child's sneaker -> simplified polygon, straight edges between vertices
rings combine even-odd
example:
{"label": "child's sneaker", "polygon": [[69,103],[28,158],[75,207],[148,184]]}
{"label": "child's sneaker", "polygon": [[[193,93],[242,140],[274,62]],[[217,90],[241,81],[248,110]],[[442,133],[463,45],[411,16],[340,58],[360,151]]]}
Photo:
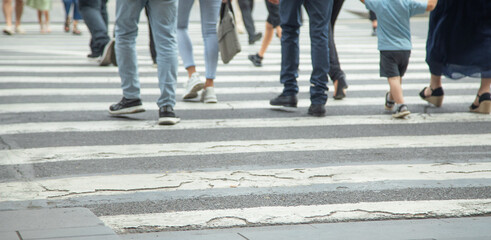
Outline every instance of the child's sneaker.
{"label": "child's sneaker", "polygon": [[385,109],[389,111],[393,110],[393,108],[395,104],[395,102],[389,98],[390,92],[387,92],[385,98]]}
{"label": "child's sneaker", "polygon": [[408,115],[410,114],[410,112],[405,104],[401,104],[397,106],[397,110],[394,112],[392,116],[395,118],[403,118]]}

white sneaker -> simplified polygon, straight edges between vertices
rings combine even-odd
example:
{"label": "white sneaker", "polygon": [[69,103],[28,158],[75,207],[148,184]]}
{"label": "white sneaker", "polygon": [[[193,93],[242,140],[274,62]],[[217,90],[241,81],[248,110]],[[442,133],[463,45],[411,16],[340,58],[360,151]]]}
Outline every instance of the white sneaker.
{"label": "white sneaker", "polygon": [[109,41],[104,48],[102,56],[98,59],[99,65],[102,66],[107,66],[111,64],[112,63],[111,58],[114,53],[115,40],[113,39]]}
{"label": "white sneaker", "polygon": [[203,90],[201,101],[205,103],[217,103],[217,98],[214,89],[214,87],[208,87]]}
{"label": "white sneaker", "polygon": [[184,100],[191,99],[198,97],[198,92],[204,88],[204,83],[200,78],[199,73],[196,72],[192,74],[192,75],[188,80],[186,86],[186,90],[183,96],[183,98]]}
{"label": "white sneaker", "polygon": [[15,32],[18,34],[25,34],[26,33],[24,29],[19,25],[20,26],[16,26],[15,28]]}
{"label": "white sneaker", "polygon": [[3,29],[3,33],[7,35],[14,35],[14,30],[13,32],[12,26],[7,26]]}

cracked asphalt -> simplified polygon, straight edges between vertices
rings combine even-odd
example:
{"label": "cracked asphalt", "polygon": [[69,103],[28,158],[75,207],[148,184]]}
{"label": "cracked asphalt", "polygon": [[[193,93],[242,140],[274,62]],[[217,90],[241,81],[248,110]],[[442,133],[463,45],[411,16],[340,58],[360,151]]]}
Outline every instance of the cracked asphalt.
{"label": "cracked asphalt", "polygon": [[[488,139],[491,132],[491,118],[478,120],[384,124],[348,124],[321,126],[237,127],[168,130],[160,127],[142,130],[129,130],[122,128],[112,131],[67,131],[16,133],[0,135],[0,151],[10,159],[32,158],[25,164],[3,161],[0,167],[0,210],[46,208],[86,207],[103,219],[112,217],[163,214],[223,211],[240,209],[287,208],[311,207],[329,205],[350,206],[349,210],[333,210],[303,217],[311,222],[353,221],[344,215],[360,214],[362,220],[372,219],[462,217],[470,215],[487,216],[491,213],[491,169],[487,166],[491,161],[491,143],[479,143]],[[114,72],[81,72],[76,70],[77,66],[99,68],[91,63],[78,61],[86,53],[89,37],[86,29],[80,38],[66,35],[60,29],[47,36],[36,36],[37,24],[26,24],[30,34],[16,38],[0,37],[0,92],[17,89],[27,92],[31,89],[47,88],[66,89],[88,88],[99,89],[119,89],[119,84],[106,79],[119,78]],[[21,96],[0,95],[0,127],[8,128],[17,124],[58,122],[67,129],[75,122],[86,123],[89,127],[103,121],[118,123],[155,122],[157,111],[149,111],[137,115],[117,118],[109,116],[105,109],[93,109],[89,111],[31,111],[2,112],[3,107],[11,104],[112,102],[120,99],[119,95],[106,94],[69,96],[47,94],[28,94]],[[301,139],[354,139],[376,137],[389,139],[393,136],[445,137],[445,135],[477,136],[472,146],[444,146],[407,148],[371,147],[352,149],[348,146],[341,150],[317,149],[313,151],[273,151],[282,144],[273,141],[285,140],[284,146],[295,145]],[[305,106],[289,113],[267,109],[197,109],[179,110],[179,100],[175,111],[184,120],[203,120],[219,125],[221,119],[309,119]],[[256,81],[254,76],[277,76],[277,71],[252,68],[246,57],[260,47],[244,45],[238,64],[227,65],[238,69],[230,74],[217,72],[224,82],[216,82],[217,88],[246,87],[279,87],[279,82]],[[361,41],[375,46],[375,39],[371,39],[369,21],[346,17],[338,21],[340,32],[340,59],[377,59],[378,54],[353,52],[342,44],[355,45]],[[259,223],[241,215],[211,216],[201,225],[147,225],[116,228],[121,231],[190,230],[217,226],[228,227],[229,222],[249,226],[262,226],[281,223],[274,214]],[[473,208],[474,212],[458,215],[460,208],[451,213],[426,211],[408,213],[393,211],[356,208],[356,204],[367,204],[434,201],[448,202],[457,201],[476,201],[462,205],[465,210]],[[141,154],[112,158],[109,146],[118,146],[123,150],[132,144],[143,146],[163,144],[185,146],[198,146],[210,142],[217,143],[207,147],[209,154],[190,154],[194,149],[158,149],[159,153],[169,151],[182,151],[188,155],[154,156],[143,150]],[[390,116],[381,106],[348,104],[331,105],[331,89],[327,105],[328,113],[324,121],[331,121],[330,116]],[[463,100],[437,108],[431,107],[422,102],[409,105],[412,113],[430,118],[434,115],[453,113],[467,114],[468,102]],[[263,93],[223,94],[218,96],[220,102],[264,100],[265,104],[278,93]],[[357,79],[350,81],[350,75],[378,74],[376,62],[369,70],[346,70],[349,85],[371,86],[378,84],[386,84],[385,80]],[[364,171],[316,172],[315,169],[342,167],[354,169],[359,165],[380,174],[371,177],[376,180],[355,181],[356,177],[365,178]],[[413,35],[418,44],[423,44],[428,24],[423,18],[412,21]],[[347,98],[382,98],[385,90],[352,90],[348,89]],[[146,32],[142,32],[138,44],[138,54],[143,57],[142,65],[149,64]],[[23,52],[16,49],[26,46],[64,51],[63,45],[79,55],[68,53]],[[49,67],[76,68],[72,71],[52,72],[18,71],[19,66],[37,68]],[[396,166],[425,165],[429,168],[418,172],[394,174]],[[450,96],[455,95],[475,96],[475,89],[449,89],[444,92]],[[95,83],[55,81],[62,79],[76,79],[83,76],[101,81]],[[53,149],[37,156],[21,155],[33,149]],[[407,82],[425,86],[429,80],[415,77]],[[251,75],[251,81],[226,81],[240,75]],[[142,97],[144,102],[153,104],[157,96],[149,94]],[[70,147],[85,147],[71,160]],[[157,88],[156,83],[142,82],[142,89]],[[178,88],[182,88],[187,74],[180,72]],[[194,21],[192,31],[193,36],[199,37],[199,25]],[[405,96],[418,96],[419,90],[404,90]],[[254,143],[233,144],[237,142],[268,140],[271,144]],[[465,79],[455,84],[478,83],[477,79]],[[54,64],[49,61],[54,58],[66,59],[66,63]],[[237,150],[251,148],[274,150],[245,152]],[[142,72],[141,77],[155,77],[155,72]],[[21,63],[31,58],[39,59],[39,63]],[[308,100],[308,92],[300,92],[299,98]],[[388,166],[378,172],[373,168],[378,165]],[[311,72],[302,66],[300,76]],[[452,165],[463,164],[461,169],[451,169]],[[271,54],[278,54],[280,49],[271,49]],[[222,153],[223,149],[232,149],[236,151]],[[32,80],[43,77],[47,82]],[[337,215],[344,216],[338,219],[328,218]],[[381,177],[391,174],[395,175],[387,179]],[[89,146],[99,151],[89,152]],[[414,58],[423,58],[419,52]],[[18,59],[20,63],[8,63]],[[479,165],[483,169],[471,169]],[[440,172],[431,168],[447,170]],[[263,21],[256,24],[263,27]]]}

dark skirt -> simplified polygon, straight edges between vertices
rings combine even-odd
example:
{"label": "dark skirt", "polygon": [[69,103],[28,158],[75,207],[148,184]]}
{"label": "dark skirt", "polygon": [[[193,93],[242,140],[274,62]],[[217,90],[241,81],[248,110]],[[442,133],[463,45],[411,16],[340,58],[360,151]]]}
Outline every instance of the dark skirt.
{"label": "dark skirt", "polygon": [[457,79],[467,76],[489,78],[491,77],[491,0],[474,0],[470,1],[456,0],[440,0],[435,10],[430,15],[426,61],[430,68],[431,73],[435,75],[444,75],[450,78]]}

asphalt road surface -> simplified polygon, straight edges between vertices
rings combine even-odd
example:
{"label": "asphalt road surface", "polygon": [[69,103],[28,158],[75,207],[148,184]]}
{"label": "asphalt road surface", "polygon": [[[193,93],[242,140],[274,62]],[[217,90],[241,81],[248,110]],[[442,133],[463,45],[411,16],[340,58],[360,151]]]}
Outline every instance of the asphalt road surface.
{"label": "asphalt road surface", "polygon": [[[101,67],[87,60],[89,35],[85,27],[81,37],[62,32],[62,24],[54,24],[52,34],[40,35],[36,24],[26,24],[26,35],[0,36],[0,210],[42,208],[87,207],[118,233],[254,226],[282,224],[397,219],[460,217],[490,215],[491,208],[491,116],[468,113],[468,107],[474,99],[479,85],[479,79],[444,80],[445,98],[442,108],[431,107],[419,98],[418,92],[429,83],[429,73],[424,61],[425,49],[426,18],[413,19],[413,49],[407,73],[403,80],[404,97],[412,114],[406,119],[394,119],[384,109],[384,97],[388,87],[387,81],[379,77],[376,37],[372,37],[369,21],[361,19],[341,19],[336,26],[336,40],[341,63],[347,75],[348,85],[347,98],[338,101],[332,99],[332,83],[325,118],[307,116],[310,66],[310,50],[307,25],[301,31],[301,55],[299,77],[299,109],[293,112],[273,111],[268,101],[282,92],[279,77],[281,55],[279,39],[274,39],[265,57],[263,67],[254,67],[246,57],[259,49],[259,44],[249,46],[245,35],[240,35],[243,51],[229,64],[219,63],[216,80],[217,104],[181,101],[187,76],[181,62],[179,69],[176,112],[183,120],[175,126],[158,126],[156,100],[159,95],[156,76],[149,54],[147,26],[142,22],[137,45],[143,100],[147,112],[123,117],[111,117],[107,111],[110,104],[120,100],[121,92],[117,66]],[[190,25],[198,71],[204,76],[203,44],[199,22]],[[265,22],[257,21],[257,28],[262,30]]]}

